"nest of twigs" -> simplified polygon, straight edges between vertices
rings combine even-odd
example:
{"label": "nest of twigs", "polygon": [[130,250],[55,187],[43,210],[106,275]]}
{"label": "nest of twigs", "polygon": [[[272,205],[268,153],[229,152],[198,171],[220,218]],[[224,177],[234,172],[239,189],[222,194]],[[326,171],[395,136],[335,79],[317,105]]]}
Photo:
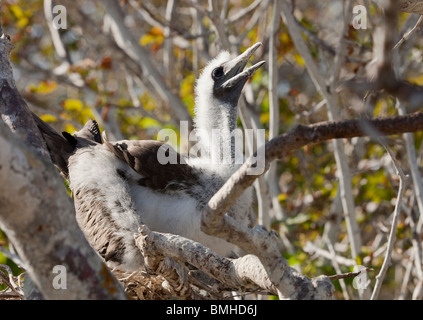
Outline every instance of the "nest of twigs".
{"label": "nest of twigs", "polygon": [[233,299],[233,293],[230,288],[221,288],[220,285],[212,281],[205,285],[204,279],[198,280],[198,275],[195,270],[187,282],[176,287],[175,284],[168,281],[161,275],[150,274],[144,271],[139,271],[132,273],[125,272],[118,270],[114,270],[113,273],[123,286],[127,295],[129,300],[172,300],[176,299],[181,300],[222,300]]}

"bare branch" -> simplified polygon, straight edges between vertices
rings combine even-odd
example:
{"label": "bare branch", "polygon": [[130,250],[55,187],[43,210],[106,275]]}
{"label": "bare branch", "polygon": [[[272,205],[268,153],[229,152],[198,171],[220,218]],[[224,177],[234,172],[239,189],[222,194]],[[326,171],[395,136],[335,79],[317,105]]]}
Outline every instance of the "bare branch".
{"label": "bare branch", "polygon": [[[14,277],[11,269],[8,265],[0,264],[0,284],[2,283],[6,285],[16,297],[17,298],[23,298],[23,294],[22,286],[17,283],[17,277]],[[0,297],[8,293],[9,293],[7,288],[6,290],[0,292]],[[5,272],[1,271],[4,270]],[[6,271],[7,275],[5,273]]]}
{"label": "bare branch", "polygon": [[382,267],[379,273],[376,277],[376,283],[372,293],[371,300],[377,299],[382,285],[382,283],[388,268],[391,260],[391,256],[396,236],[399,215],[401,211],[401,204],[407,183],[407,179],[399,163],[395,157],[391,149],[384,143],[384,146],[390,156],[397,171],[397,173],[400,179],[400,183],[394,211],[390,234],[388,240],[388,245]]}
{"label": "bare branch", "polygon": [[405,12],[420,14],[423,14],[423,1],[421,0],[401,0],[397,2],[401,10]]}
{"label": "bare branch", "polygon": [[[251,229],[241,226],[225,214],[238,197],[253,183],[257,176],[247,174],[252,162],[250,158],[224,185],[209,201],[208,208],[202,215],[202,230],[208,234],[222,238],[235,244],[246,251],[258,256],[269,274],[275,286],[279,287],[281,279],[272,279],[272,272],[285,267],[276,245],[269,245],[271,235],[263,230],[255,228]],[[383,134],[401,129],[408,131],[413,129],[411,123],[414,123],[414,129],[422,131],[423,121],[423,112],[409,116],[397,117],[392,123],[392,119],[352,120],[320,124],[309,126],[297,126],[289,132],[274,139],[267,143],[265,147],[266,161],[266,169],[272,160],[283,157],[289,151],[307,144],[330,139],[337,139],[363,135],[366,131],[365,126],[369,123]],[[288,291],[279,294],[285,298],[293,293]],[[291,277],[289,281],[294,281]],[[289,273],[286,274],[289,279]]]}
{"label": "bare branch", "polygon": [[[125,298],[124,293],[100,259],[86,241],[76,222],[72,203],[64,188],[62,180],[53,165],[39,159],[38,155],[25,146],[21,141],[17,140],[3,122],[0,122],[0,181],[4,182],[0,185],[0,205],[2,209],[0,213],[0,227],[6,234],[17,250],[20,257],[23,261],[31,278],[46,298],[53,299],[66,299]],[[67,290],[55,290],[52,284],[54,276],[53,269],[55,265],[61,265],[65,267],[67,272]],[[84,277],[86,273],[93,274],[90,278]],[[79,263],[75,265],[76,258]]]}
{"label": "bare branch", "polygon": [[[235,289],[244,288],[247,292],[257,287],[274,294],[279,294],[281,298],[304,299],[330,299],[332,296],[332,286],[322,278],[318,278],[311,280],[301,275],[293,269],[283,260],[278,260],[278,264],[284,269],[284,273],[278,274],[284,279],[279,279],[278,287],[275,286],[275,275],[270,274],[263,266],[260,259],[253,255],[246,255],[237,259],[228,259],[219,256],[209,249],[200,244],[176,235],[158,233],[150,231],[145,225],[140,230],[140,234],[136,238],[136,242],[138,246],[147,256],[153,255],[155,259],[163,260],[164,257],[170,257],[176,260],[187,262],[212,277]],[[266,230],[254,228],[253,232],[257,235],[263,232],[267,234]]]}
{"label": "bare branch", "polygon": [[[411,115],[388,118],[383,118],[368,120],[356,120],[336,121],[320,123],[308,126],[298,125],[288,132],[273,139],[265,145],[266,165],[267,169],[270,162],[276,159],[282,159],[288,152],[308,144],[321,142],[332,139],[348,138],[365,136],[366,132],[364,126],[370,125],[381,134],[386,135],[396,134],[406,132],[413,132],[423,130],[423,113],[416,113]],[[256,175],[249,175],[248,172],[254,161],[250,157],[244,164],[223,186],[209,201],[209,208],[203,215],[202,227],[206,233],[220,236],[228,240],[232,238],[229,225],[231,224],[229,217],[223,216],[229,209],[238,197],[252,184],[257,177]],[[251,249],[250,245],[242,241],[247,239],[243,239],[236,244],[248,250]]]}
{"label": "bare branch", "polygon": [[340,274],[333,275],[331,276],[327,276],[332,280],[338,280],[348,278],[355,277],[362,273],[363,271],[367,272],[369,271],[373,271],[373,269],[371,268],[366,268],[357,272],[352,272]]}
{"label": "bare branch", "polygon": [[20,136],[27,144],[33,148],[45,159],[51,159],[46,148],[45,143],[33,121],[31,114],[25,102],[18,92],[14,81],[12,69],[10,62],[10,54],[14,47],[10,42],[7,34],[0,38],[0,112],[1,118],[11,130]]}
{"label": "bare branch", "polygon": [[303,249],[305,252],[311,255],[315,254],[329,260],[336,260],[336,263],[339,264],[346,266],[355,266],[356,264],[355,260],[349,259],[338,255],[334,256],[333,253],[330,252],[326,250],[320,248],[311,242],[307,242],[306,246]]}
{"label": "bare branch", "polygon": [[[0,177],[0,189],[0,227],[6,234],[15,247],[31,278],[46,298],[78,299],[85,298],[126,298],[122,289],[86,241],[76,222],[72,203],[63,185],[63,180],[49,161],[50,157],[40,133],[33,120],[31,112],[15,87],[9,56],[13,47],[9,42],[6,36],[0,39],[0,112],[2,119],[0,123]],[[52,284],[54,276],[53,269],[55,265],[63,265],[66,269],[69,281],[67,290],[55,290]],[[85,272],[94,275],[89,279],[84,279]],[[75,258],[79,263],[75,265]]]}
{"label": "bare branch", "polygon": [[[280,125],[279,127],[280,117],[277,88],[279,83],[278,74],[277,43],[278,31],[280,27],[280,5],[278,0],[273,0],[273,14],[270,28],[271,34],[269,40],[269,82],[268,86],[269,98],[269,110],[270,114],[269,127],[269,139],[276,137],[279,133]],[[283,216],[283,211],[279,203],[278,196],[280,192],[278,184],[277,163],[275,162],[270,165],[269,171],[266,178],[269,188],[272,206],[278,216]],[[270,227],[270,218],[268,224],[264,226]]]}
{"label": "bare branch", "polygon": [[393,48],[394,49],[396,49],[411,37],[412,34],[416,31],[420,29],[420,25],[423,20],[423,16],[420,16],[418,20],[414,26],[413,28],[412,28],[408,31],[403,36],[397,43]]}

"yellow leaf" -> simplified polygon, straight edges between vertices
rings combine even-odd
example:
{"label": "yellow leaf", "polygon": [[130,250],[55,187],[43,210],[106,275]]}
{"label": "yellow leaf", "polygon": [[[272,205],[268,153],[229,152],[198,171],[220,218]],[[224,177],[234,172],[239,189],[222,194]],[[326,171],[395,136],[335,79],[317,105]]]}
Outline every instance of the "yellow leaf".
{"label": "yellow leaf", "polygon": [[269,112],[265,112],[261,114],[260,117],[260,121],[262,124],[266,124],[267,123],[270,121],[270,114]]}
{"label": "yellow leaf", "polygon": [[66,112],[62,112],[60,115],[61,118],[65,120],[71,121],[74,119]]}
{"label": "yellow leaf", "polygon": [[154,40],[154,36],[150,34],[145,34],[147,35],[142,36],[139,41],[140,45],[143,46],[147,45],[153,42]]}
{"label": "yellow leaf", "polygon": [[149,33],[156,36],[163,36],[164,34],[162,29],[158,27],[153,27],[150,31]]}
{"label": "yellow leaf", "polygon": [[159,127],[160,125],[157,121],[153,119],[148,117],[144,117],[140,122],[140,127],[144,129],[152,128],[156,127]]}
{"label": "yellow leaf", "polygon": [[24,15],[24,14],[21,8],[17,5],[10,5],[9,8],[12,13],[13,13],[16,18],[20,19],[25,16]]}
{"label": "yellow leaf", "polygon": [[149,96],[149,94],[145,92],[139,98],[139,100],[144,107],[145,110],[148,111],[152,111],[156,109],[156,104],[153,98]]}
{"label": "yellow leaf", "polygon": [[155,27],[153,27],[146,35],[142,36],[139,40],[140,45],[143,46],[150,44],[152,44],[159,45],[163,43],[164,39],[164,37],[163,30],[159,28]]}
{"label": "yellow leaf", "polygon": [[195,76],[193,75],[189,75],[182,80],[180,86],[180,95],[184,104],[187,106],[191,114],[192,115],[193,115],[195,102],[194,87],[195,80]]}
{"label": "yellow leaf", "polygon": [[19,19],[17,23],[17,24],[19,28],[23,28],[29,24],[29,19],[27,17],[23,17]]}
{"label": "yellow leaf", "polygon": [[80,111],[82,110],[84,106],[82,101],[78,99],[66,99],[63,104],[63,106],[66,110],[71,111]]}
{"label": "yellow leaf", "polygon": [[84,119],[83,122],[85,123],[89,119],[93,119],[94,117],[90,108],[88,107],[84,108],[81,112],[80,117],[81,115]]}
{"label": "yellow leaf", "polygon": [[278,201],[285,201],[288,197],[289,196],[285,193],[282,193],[278,195]]}
{"label": "yellow leaf", "polygon": [[53,92],[57,89],[57,83],[55,82],[46,81],[42,81],[37,85],[39,86],[31,85],[30,88],[31,92],[37,93],[40,94],[49,94]]}
{"label": "yellow leaf", "polygon": [[56,122],[57,120],[58,119],[54,116],[50,114],[45,114],[40,116],[41,120],[43,120],[45,122]]}
{"label": "yellow leaf", "polygon": [[294,58],[297,63],[301,66],[305,66],[305,64],[304,60],[301,55],[297,54],[294,54]]}
{"label": "yellow leaf", "polygon": [[423,85],[423,75],[420,75],[420,76],[409,78],[408,81],[412,83],[420,86]]}
{"label": "yellow leaf", "polygon": [[286,45],[290,43],[291,40],[288,34],[289,33],[283,32],[280,35],[280,39],[281,43]]}
{"label": "yellow leaf", "polygon": [[78,131],[72,124],[68,123],[65,126],[65,127],[64,131],[67,132],[71,134],[76,131]]}

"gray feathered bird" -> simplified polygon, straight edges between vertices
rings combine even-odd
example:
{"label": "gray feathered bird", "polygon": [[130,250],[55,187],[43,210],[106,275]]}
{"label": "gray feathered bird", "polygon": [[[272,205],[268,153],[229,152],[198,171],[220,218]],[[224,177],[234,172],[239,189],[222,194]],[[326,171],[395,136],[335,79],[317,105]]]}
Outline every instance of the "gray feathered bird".
{"label": "gray feathered bird", "polygon": [[[257,43],[233,60],[227,51],[221,53],[205,67],[196,84],[196,101],[194,121],[201,147],[201,157],[183,157],[162,142],[142,140],[126,140],[114,142],[108,141],[105,135],[103,144],[97,122],[91,121],[87,122],[83,129],[71,135],[64,132],[63,137],[34,115],[36,122],[46,141],[53,161],[69,181],[74,200],[77,220],[88,241],[111,266],[116,266],[127,271],[133,271],[143,266],[143,257],[134,242],[134,236],[140,224],[144,223],[152,230],[180,235],[201,243],[221,255],[228,256],[236,249],[234,245],[223,240],[206,234],[201,231],[201,214],[209,200],[239,166],[234,161],[234,140],[230,133],[236,128],[237,118],[237,105],[242,90],[247,80],[265,62],[260,62],[245,70],[247,63],[261,43]],[[247,190],[227,213],[244,225],[251,224],[252,190]],[[168,163],[163,165],[158,158],[158,150],[164,146],[178,159],[176,164]],[[215,151],[229,148],[228,158],[223,164],[212,161]],[[220,139],[210,139],[212,132],[218,132]]]}

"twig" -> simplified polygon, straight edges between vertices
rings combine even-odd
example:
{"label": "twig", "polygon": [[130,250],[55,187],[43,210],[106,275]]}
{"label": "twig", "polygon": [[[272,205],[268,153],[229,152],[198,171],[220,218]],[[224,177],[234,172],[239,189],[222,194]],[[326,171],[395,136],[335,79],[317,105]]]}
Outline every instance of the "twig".
{"label": "twig", "polygon": [[423,15],[421,15],[418,20],[416,24],[415,24],[413,28],[412,28],[406,33],[403,36],[397,43],[393,48],[393,49],[397,49],[403,43],[410,38],[412,34],[416,31],[420,29],[420,25],[423,20]]}
{"label": "twig", "polygon": [[236,22],[244,17],[254,10],[259,6],[262,1],[263,0],[256,0],[248,6],[240,10],[232,16],[229,18],[227,20],[228,23],[232,23]]}
{"label": "twig", "polygon": [[[51,36],[51,37],[56,53],[63,62],[67,64],[66,67],[70,67],[69,66],[72,62],[66,50],[63,42],[60,36],[59,30],[55,28],[53,19],[52,8],[52,0],[44,0],[44,13]],[[63,73],[67,72],[67,68],[63,68]]]}
{"label": "twig", "polygon": [[382,285],[383,280],[388,269],[395,240],[399,214],[401,211],[401,204],[407,183],[407,179],[398,161],[395,157],[391,149],[383,142],[381,142],[390,156],[395,167],[398,175],[400,179],[398,195],[397,196],[396,203],[393,215],[393,219],[389,236],[388,241],[388,245],[383,263],[381,269],[379,273],[376,277],[376,283],[372,293],[371,300],[377,299]]}
{"label": "twig", "polygon": [[206,9],[197,2],[193,0],[183,0],[183,2],[184,2],[190,6],[195,8],[198,12],[202,14],[202,15],[211,19],[212,13],[208,10]]}
{"label": "twig", "polygon": [[[22,269],[26,269],[26,266],[18,255],[12,252],[11,252],[4,247],[0,246],[0,253],[1,253],[6,257],[14,262],[18,267]],[[9,248],[12,248],[12,246],[13,245],[9,244]]]}
{"label": "twig", "polygon": [[[15,277],[14,277],[11,269],[8,265],[0,264],[0,283],[4,283],[11,291],[12,289],[12,293],[18,297],[24,298],[23,297],[24,293],[22,287],[18,284],[16,282]],[[1,293],[0,297],[4,295],[5,294],[11,294],[6,291],[7,289],[5,291],[1,292]],[[5,274],[1,269],[2,269],[6,271],[8,275]],[[19,284],[20,282],[20,275],[18,278]]]}
{"label": "twig", "polygon": [[[273,275],[273,271],[283,268],[283,260],[274,244],[269,245],[271,236],[263,230],[257,229],[249,229],[238,224],[225,214],[236,200],[255,180],[258,176],[247,174],[253,160],[249,158],[244,164],[223,186],[209,201],[207,210],[202,214],[202,230],[206,233],[230,241],[245,250],[258,256],[267,270],[269,270],[269,276]],[[332,122],[309,127],[298,125],[290,131],[271,140],[265,146],[265,168],[273,159],[282,158],[289,151],[309,143],[335,138],[347,137],[364,135],[366,131],[363,127],[363,120],[347,120],[349,121]],[[380,132],[376,134],[387,134],[391,130],[397,130],[401,128],[406,131],[411,130],[410,117],[414,119],[414,124],[419,130],[423,130],[423,113],[401,117],[396,117],[396,125],[381,119],[368,121]],[[285,287],[286,291],[282,294],[283,298],[291,295],[289,287]],[[274,284],[277,288],[282,280],[278,278]],[[336,127],[338,123],[342,123],[342,127]],[[288,273],[289,281],[294,281]],[[268,257],[279,257],[272,260]]]}
{"label": "twig", "polygon": [[228,50],[232,47],[227,36],[224,22],[221,19],[219,15],[217,6],[218,2],[216,1],[210,0],[208,1],[209,5],[209,12],[211,13],[209,18],[213,21],[213,25],[219,38],[221,43],[222,43],[223,49]]}
{"label": "twig", "polygon": [[260,1],[260,5],[259,9],[255,11],[251,18],[249,20],[245,25],[243,33],[238,35],[237,40],[236,38],[237,43],[241,43],[247,36],[253,28],[257,26],[259,20],[266,16],[266,13],[270,5],[270,0],[264,0]]}
{"label": "twig", "polygon": [[[268,187],[263,176],[261,176],[254,182],[254,186],[256,193],[257,197],[258,215],[258,223],[267,227],[270,227],[270,219],[262,219],[264,218],[268,218],[268,213],[270,209],[270,198],[269,194]],[[260,124],[256,122],[247,106],[246,97],[241,97],[238,105],[239,107],[239,116],[241,120],[242,125],[244,129],[253,129],[252,132],[257,133],[258,126],[260,126]],[[247,134],[245,137],[247,149],[246,152],[246,156],[250,156],[261,146],[257,146],[254,149],[254,138]]]}
{"label": "twig", "polygon": [[[163,65],[164,69],[164,74],[168,81],[170,87],[176,87],[176,81],[177,81],[176,77],[175,58],[173,52],[174,50],[170,27],[166,26],[163,31],[165,39],[164,42]],[[165,15],[165,20],[167,21],[168,25],[172,25],[173,14],[175,7],[175,0],[169,0],[167,3]]]}
{"label": "twig", "polygon": [[333,255],[333,253],[318,247],[314,244],[311,242],[307,242],[303,249],[306,253],[310,254],[315,254],[329,260],[336,260],[336,263],[351,267],[351,266],[355,266],[356,264],[355,260],[350,259],[337,255]]}
{"label": "twig", "polygon": [[374,269],[365,267],[367,268],[361,270],[357,272],[350,272],[341,274],[331,275],[333,276],[328,276],[329,279],[334,280],[338,280],[342,279],[355,277],[362,273],[363,271],[365,272],[374,271]]}
{"label": "twig", "polygon": [[[297,125],[289,131],[267,142],[265,146],[266,163],[278,159],[282,159],[286,153],[290,151],[311,143],[316,143],[333,139],[360,137],[368,135],[362,124],[367,124],[371,125],[382,135],[388,135],[406,132],[413,132],[423,130],[423,113],[419,112],[411,115],[386,118],[377,118],[369,120],[359,120],[331,121],[313,124],[309,126]],[[247,171],[253,162],[253,158],[246,161],[242,167],[237,171],[231,179],[227,181],[221,189],[223,193],[229,192],[224,198],[217,194],[212,198],[211,203],[212,207],[220,208],[219,212],[222,216],[236,200],[235,196],[240,195],[243,191],[250,186],[257,176],[255,175],[248,175]],[[215,223],[219,224],[219,217]],[[229,189],[224,191],[222,189]]]}
{"label": "twig", "polygon": [[[341,272],[339,265],[336,260],[336,253],[332,243],[328,241],[326,242],[329,250],[332,257],[330,260],[336,272],[339,273]],[[346,287],[345,282],[342,277],[339,277],[335,279],[338,279],[344,296],[345,300],[349,300],[350,298]],[[339,276],[341,276],[340,273]],[[330,279],[332,278],[330,277],[329,277]],[[359,271],[358,274],[360,273]]]}
{"label": "twig", "polygon": [[413,250],[413,255],[411,255],[405,269],[405,273],[403,277],[403,280],[401,286],[400,293],[398,297],[398,300],[404,300],[406,297],[407,288],[410,278],[410,276],[412,272],[414,261],[414,259],[416,252],[417,251]]}
{"label": "twig", "polygon": [[[423,221],[423,188],[422,177],[419,169],[417,163],[417,157],[416,152],[414,146],[414,138],[413,134],[409,133],[404,133],[403,135],[405,142],[407,152],[407,156],[411,175],[413,183],[413,188],[415,195],[415,199],[420,214],[417,223],[410,213],[411,225],[412,230],[413,234],[412,242],[415,249],[416,257],[415,255],[416,267],[416,271],[419,279],[423,281],[423,270],[422,263],[423,259],[422,244],[420,240],[421,236]],[[400,114],[404,114],[405,110],[404,106],[397,100],[397,108]]]}
{"label": "twig", "polygon": [[[273,10],[270,31],[271,29],[269,40],[269,80],[268,84],[269,104],[269,112],[270,116],[269,125],[269,140],[279,135],[279,128],[280,117],[277,88],[278,84],[278,70],[277,47],[277,39],[280,26],[280,9],[279,0],[273,0]],[[276,216],[284,219],[284,213],[279,203],[278,196],[280,192],[278,183],[279,179],[277,171],[277,163],[275,162],[270,165],[269,171],[266,175],[266,181],[268,185],[272,206]]]}
{"label": "twig", "polygon": [[393,152],[387,143],[385,137],[381,136],[380,132],[370,124],[364,122],[363,129],[370,137],[374,139],[382,145],[385,149],[390,157],[395,168],[400,181],[399,184],[399,189],[393,214],[393,219],[388,240],[386,251],[383,263],[381,269],[376,277],[376,283],[371,296],[371,300],[377,299],[382,285],[382,283],[390,263],[393,248],[396,236],[396,233],[399,215],[401,211],[401,207],[403,195],[404,195],[407,183],[407,178],[404,173],[400,165]]}
{"label": "twig", "polygon": [[348,32],[350,25],[350,20],[352,9],[352,4],[351,0],[346,0],[348,1],[344,1],[344,6],[343,10],[344,16],[344,22],[342,30],[340,36],[339,43],[334,60],[334,65],[331,76],[330,81],[331,92],[334,92],[337,85],[342,67],[346,59],[345,55],[346,47],[346,43],[345,38]]}

